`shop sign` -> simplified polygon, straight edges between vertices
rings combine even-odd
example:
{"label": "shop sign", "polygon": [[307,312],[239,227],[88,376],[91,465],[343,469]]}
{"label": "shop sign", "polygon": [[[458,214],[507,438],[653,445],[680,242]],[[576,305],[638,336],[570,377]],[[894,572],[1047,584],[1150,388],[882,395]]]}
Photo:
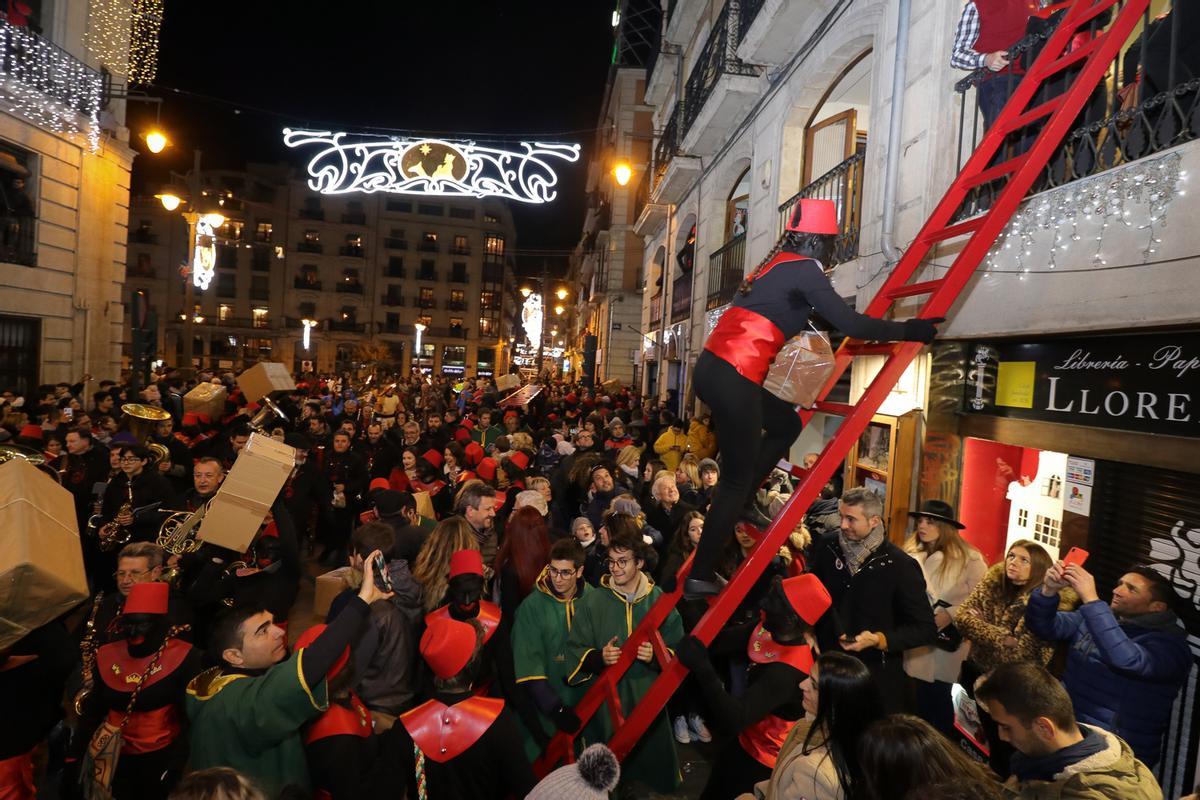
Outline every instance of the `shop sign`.
{"label": "shop sign", "polygon": [[1026,343],[975,344],[968,369],[964,409],[969,412],[1167,435],[1200,437],[1200,335],[1191,333],[1123,335]]}

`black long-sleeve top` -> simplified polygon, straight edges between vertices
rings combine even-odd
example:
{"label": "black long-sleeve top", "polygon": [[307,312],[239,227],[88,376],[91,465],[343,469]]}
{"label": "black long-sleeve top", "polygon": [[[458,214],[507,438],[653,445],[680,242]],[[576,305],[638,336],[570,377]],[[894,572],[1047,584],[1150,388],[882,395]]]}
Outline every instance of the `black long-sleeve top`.
{"label": "black long-sleeve top", "polygon": [[36,629],[14,645],[6,657],[0,659],[0,714],[6,722],[0,726],[0,761],[27,753],[42,741],[62,715],[63,685],[77,663],[79,651],[61,622],[55,621]]}

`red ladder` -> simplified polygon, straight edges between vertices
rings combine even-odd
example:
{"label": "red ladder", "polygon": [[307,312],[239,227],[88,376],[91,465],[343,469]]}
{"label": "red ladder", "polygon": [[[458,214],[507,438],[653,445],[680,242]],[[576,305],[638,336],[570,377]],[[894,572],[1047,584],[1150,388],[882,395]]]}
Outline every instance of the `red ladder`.
{"label": "red ladder", "polygon": [[[924,319],[945,316],[1046,165],[1149,6],[1149,0],[1127,0],[1112,24],[1084,45],[1068,53],[1072,37],[1100,15],[1118,5],[1121,0],[1074,0],[1055,31],[997,119],[864,313],[880,318],[900,299],[927,295],[916,316]],[[846,418],[758,544],[690,633],[705,644],[711,642],[777,553],[923,345],[912,342],[872,344],[848,340],[837,351],[835,369],[812,409],[799,412],[806,425],[817,410]],[[688,671],[666,649],[658,629],[679,601],[690,560],[681,571],[677,590],[660,598],[623,645],[620,661],[604,670],[574,709],[584,724],[604,705],[608,706],[615,732],[608,746],[622,760],[661,713]],[[661,672],[649,690],[628,713],[621,707],[616,688],[643,641],[651,641]],[[885,355],[888,359],[855,405],[826,402],[825,398],[856,355]],[[943,277],[909,284],[935,244],[964,236],[968,239]],[[1007,183],[984,214],[956,223],[952,221],[972,189],[1007,176]],[[1009,134],[1043,119],[1047,120],[1029,151],[989,167]],[[1029,105],[1046,79],[1083,61],[1082,66],[1067,91],[1030,109]],[[557,734],[536,766],[541,775],[560,763],[573,761],[573,735]]]}

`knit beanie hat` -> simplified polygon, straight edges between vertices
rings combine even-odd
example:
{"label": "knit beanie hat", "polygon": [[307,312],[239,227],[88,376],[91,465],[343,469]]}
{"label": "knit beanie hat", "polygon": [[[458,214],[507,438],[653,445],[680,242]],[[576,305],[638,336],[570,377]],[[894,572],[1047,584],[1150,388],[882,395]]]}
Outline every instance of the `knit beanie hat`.
{"label": "knit beanie hat", "polygon": [[549,774],[526,796],[526,800],[607,800],[609,794],[617,785],[620,775],[620,765],[611,750],[603,744],[592,744],[581,753],[576,763],[558,768]]}

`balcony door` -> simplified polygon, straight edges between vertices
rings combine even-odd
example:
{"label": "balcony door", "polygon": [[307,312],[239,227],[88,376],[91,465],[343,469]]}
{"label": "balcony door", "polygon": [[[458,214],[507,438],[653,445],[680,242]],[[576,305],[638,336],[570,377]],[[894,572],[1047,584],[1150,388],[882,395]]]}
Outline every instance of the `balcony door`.
{"label": "balcony door", "polygon": [[804,154],[801,189],[807,186],[857,153],[865,150],[869,122],[872,59],[869,49],[853,61],[831,86],[813,113],[804,133]]}
{"label": "balcony door", "polygon": [[0,387],[13,390],[19,395],[28,396],[34,391],[38,384],[38,370],[40,361],[41,319],[10,316],[0,316]]}

